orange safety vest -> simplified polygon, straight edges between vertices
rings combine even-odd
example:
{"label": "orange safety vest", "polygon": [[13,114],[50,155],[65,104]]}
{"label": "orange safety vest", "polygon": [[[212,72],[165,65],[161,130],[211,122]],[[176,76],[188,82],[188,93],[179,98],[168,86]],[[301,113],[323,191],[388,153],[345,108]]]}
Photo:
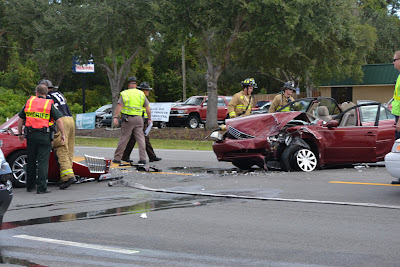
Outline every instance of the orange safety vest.
{"label": "orange safety vest", "polygon": [[25,126],[27,127],[31,127],[35,129],[40,129],[44,127],[49,127],[50,113],[52,104],[54,103],[53,100],[43,98],[39,98],[35,96],[31,96],[28,100],[25,106],[26,121]]}

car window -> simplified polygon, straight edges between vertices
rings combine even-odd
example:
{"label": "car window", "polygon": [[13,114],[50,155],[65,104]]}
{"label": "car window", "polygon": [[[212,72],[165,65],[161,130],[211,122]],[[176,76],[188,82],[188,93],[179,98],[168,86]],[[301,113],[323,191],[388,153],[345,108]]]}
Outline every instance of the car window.
{"label": "car window", "polygon": [[320,105],[318,106],[326,106],[328,108],[329,114],[330,115],[336,115],[340,113],[341,113],[341,111],[339,107],[336,102],[335,103],[332,99],[326,98],[328,99],[320,99]]}
{"label": "car window", "polygon": [[226,104],[223,98],[221,97],[219,97],[218,100],[218,106],[226,106]]}
{"label": "car window", "polygon": [[[217,105],[220,106],[227,106],[227,104],[225,102],[224,98],[220,97],[218,97],[218,100]],[[207,106],[208,101],[208,97],[204,102],[203,105],[206,106]],[[227,96],[226,98],[228,102],[228,104],[231,98],[230,96],[229,100]]]}
{"label": "car window", "polygon": [[225,98],[228,103],[229,105],[229,103],[232,99],[232,96],[226,96]]}
{"label": "car window", "polygon": [[375,122],[379,106],[380,105],[372,105],[370,106],[362,106],[359,108],[360,110],[361,123],[370,122]]}
{"label": "car window", "polygon": [[111,110],[112,106],[112,104],[109,104],[105,105],[101,107],[96,110],[98,112],[108,112],[105,110],[109,110],[107,109]]}
{"label": "car window", "polygon": [[183,104],[184,105],[199,105],[203,102],[204,98],[205,97],[191,97],[187,99]]}

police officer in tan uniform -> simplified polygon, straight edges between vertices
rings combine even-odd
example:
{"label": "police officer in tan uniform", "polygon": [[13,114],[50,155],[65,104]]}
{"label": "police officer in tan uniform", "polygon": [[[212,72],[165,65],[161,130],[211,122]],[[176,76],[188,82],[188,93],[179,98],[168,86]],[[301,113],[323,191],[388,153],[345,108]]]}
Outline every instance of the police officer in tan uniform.
{"label": "police officer in tan uniform", "polygon": [[243,87],[243,90],[235,94],[232,98],[228,105],[228,113],[230,118],[233,118],[241,116],[246,116],[251,114],[251,107],[252,93],[254,88],[257,88],[257,84],[255,82],[254,78],[248,78],[241,82],[241,86]]}
{"label": "police officer in tan uniform", "polygon": [[118,125],[118,116],[120,112],[122,118],[121,135],[114,156],[113,162],[120,164],[124,151],[132,133],[133,133],[138,144],[139,150],[139,159],[138,164],[146,164],[145,138],[143,130],[144,125],[143,114],[143,108],[145,108],[148,116],[148,122],[151,123],[151,112],[149,102],[144,93],[136,88],[137,84],[137,78],[131,75],[128,80],[128,89],[121,92],[113,118],[115,125]]}
{"label": "police officer in tan uniform", "polygon": [[[287,82],[283,85],[282,90],[282,92],[274,97],[269,110],[269,113],[273,113],[280,109],[282,107],[288,104],[293,101],[294,101],[294,99],[291,94],[297,90],[294,87],[294,83],[292,82]],[[286,111],[290,111],[288,106],[286,110],[286,107],[284,110],[280,110],[281,112]]]}
{"label": "police officer in tan uniform", "polygon": [[[128,143],[125,149],[122,157],[122,161],[130,162],[134,161],[130,160],[130,155],[135,145],[136,141],[134,134],[132,132],[132,134]],[[146,152],[149,158],[150,162],[163,160],[162,159],[162,158],[156,156],[156,155],[150,142],[150,138],[149,135],[145,135],[145,138]],[[141,90],[145,93],[146,97],[148,97],[151,89],[149,83],[145,82],[142,82],[137,88]],[[143,108],[144,125],[143,132],[144,130],[145,132],[149,125],[148,122],[148,116],[145,108]]]}

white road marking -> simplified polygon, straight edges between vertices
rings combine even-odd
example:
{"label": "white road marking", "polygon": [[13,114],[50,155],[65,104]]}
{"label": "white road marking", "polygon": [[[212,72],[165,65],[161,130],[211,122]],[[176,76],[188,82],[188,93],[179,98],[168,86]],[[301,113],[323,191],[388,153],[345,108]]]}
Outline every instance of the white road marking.
{"label": "white road marking", "polygon": [[52,239],[39,237],[24,235],[17,235],[13,237],[31,240],[44,242],[58,244],[77,247],[93,249],[106,251],[119,253],[126,254],[132,254],[140,252],[141,251],[125,249],[109,247],[105,246],[88,244],[75,242],[62,240]]}

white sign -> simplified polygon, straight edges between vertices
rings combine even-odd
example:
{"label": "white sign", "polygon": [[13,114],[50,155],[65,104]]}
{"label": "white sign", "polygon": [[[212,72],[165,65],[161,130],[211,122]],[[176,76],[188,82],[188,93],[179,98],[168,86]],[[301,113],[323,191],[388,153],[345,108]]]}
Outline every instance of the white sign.
{"label": "white sign", "polygon": [[94,73],[94,64],[85,64],[81,65],[77,65],[73,66],[75,67],[75,72],[78,73]]}
{"label": "white sign", "polygon": [[170,111],[173,104],[174,103],[167,102],[163,103],[159,102],[160,103],[150,103],[151,113],[151,117],[153,121],[161,121],[168,122],[169,120]]}

